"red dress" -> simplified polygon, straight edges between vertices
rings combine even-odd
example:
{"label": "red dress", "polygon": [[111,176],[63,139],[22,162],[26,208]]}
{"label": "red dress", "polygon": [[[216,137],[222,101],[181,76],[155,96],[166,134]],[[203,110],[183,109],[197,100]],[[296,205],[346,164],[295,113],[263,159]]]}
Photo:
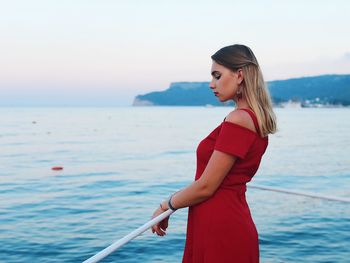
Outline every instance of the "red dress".
{"label": "red dress", "polygon": [[[258,169],[261,159],[268,145],[268,137],[262,138],[256,133],[242,126],[226,121],[224,121],[205,138],[200,142],[197,148],[197,167],[195,181],[201,176],[214,150],[221,151],[236,156],[237,158],[235,163],[213,196],[203,202],[193,206],[189,207],[187,227],[186,241],[182,263],[248,263],[259,262],[259,251],[258,234],[254,223],[245,197],[246,183],[250,181]],[[247,109],[242,109],[248,112],[253,120],[257,131],[259,131],[257,120],[253,112]]]}

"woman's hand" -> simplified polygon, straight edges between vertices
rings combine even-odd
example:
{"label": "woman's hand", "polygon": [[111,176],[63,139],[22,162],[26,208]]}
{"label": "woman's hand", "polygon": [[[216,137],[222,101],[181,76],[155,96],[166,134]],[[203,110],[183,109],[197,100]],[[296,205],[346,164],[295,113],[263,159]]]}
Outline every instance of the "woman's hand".
{"label": "woman's hand", "polygon": [[[158,236],[162,236],[166,235],[166,232],[165,232],[168,226],[168,224],[169,216],[158,223],[152,226],[152,233],[154,233],[156,232]],[[167,210],[163,210],[160,206],[158,209],[156,209],[152,216],[152,219],[156,217],[166,211]]]}

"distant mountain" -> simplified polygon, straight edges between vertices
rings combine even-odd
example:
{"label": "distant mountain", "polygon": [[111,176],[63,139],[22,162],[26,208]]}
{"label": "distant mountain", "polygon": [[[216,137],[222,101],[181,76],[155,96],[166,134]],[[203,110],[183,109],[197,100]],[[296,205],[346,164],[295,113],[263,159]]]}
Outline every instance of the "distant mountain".
{"label": "distant mountain", "polygon": [[[350,105],[350,75],[322,75],[319,76],[295,78],[284,80],[278,80],[267,82],[268,87],[274,103],[277,104],[289,101],[298,101],[304,103],[339,104],[346,106]],[[161,105],[184,106],[200,106],[209,104],[216,106],[233,104],[232,102],[222,103],[215,97],[209,87],[209,82],[174,82],[165,91],[152,92],[142,95],[136,96],[133,103],[134,106],[145,105]]]}
{"label": "distant mountain", "polygon": [[163,91],[151,92],[144,95],[139,95],[135,97],[133,104],[134,106],[145,105],[162,105],[185,106],[199,106],[209,104],[218,106],[223,105],[233,104],[232,102],[224,104],[217,100],[209,88],[209,82],[176,82],[170,84],[170,86],[167,90]]}

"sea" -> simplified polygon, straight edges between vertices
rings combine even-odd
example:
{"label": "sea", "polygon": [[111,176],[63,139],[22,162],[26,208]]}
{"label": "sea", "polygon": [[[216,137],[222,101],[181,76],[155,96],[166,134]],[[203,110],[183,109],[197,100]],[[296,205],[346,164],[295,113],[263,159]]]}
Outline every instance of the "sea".
{"label": "sea", "polygon": [[[196,150],[198,143],[220,124],[232,108],[228,107],[141,107],[123,106],[123,107],[49,108],[0,108],[0,262],[82,262],[148,221],[160,202],[176,191],[187,186],[194,180],[196,165]],[[350,198],[350,108],[276,108],[278,132],[269,136],[269,146],[263,157],[260,168],[248,186],[246,195],[259,236],[261,262],[350,262],[350,203],[339,202],[250,188],[249,185],[264,186],[336,197]],[[148,230],[101,261],[126,263],[133,262],[181,262],[185,241],[187,214],[187,207],[176,211],[170,218],[167,235],[160,237]],[[61,166],[62,170],[51,170],[55,166]]]}

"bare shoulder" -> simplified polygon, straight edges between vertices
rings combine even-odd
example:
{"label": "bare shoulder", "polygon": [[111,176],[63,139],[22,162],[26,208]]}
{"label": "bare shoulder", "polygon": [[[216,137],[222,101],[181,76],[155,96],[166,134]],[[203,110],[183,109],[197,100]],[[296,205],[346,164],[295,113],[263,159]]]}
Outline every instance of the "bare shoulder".
{"label": "bare shoulder", "polygon": [[225,121],[233,123],[244,127],[256,132],[255,126],[253,121],[250,115],[246,111],[242,110],[238,110],[236,109],[229,113],[226,118]]}

